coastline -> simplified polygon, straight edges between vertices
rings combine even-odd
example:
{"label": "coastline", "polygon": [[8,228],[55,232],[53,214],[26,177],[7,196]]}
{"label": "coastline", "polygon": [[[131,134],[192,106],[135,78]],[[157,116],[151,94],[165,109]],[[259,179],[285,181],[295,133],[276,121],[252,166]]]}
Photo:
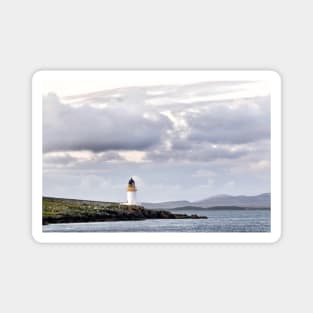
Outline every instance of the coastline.
{"label": "coastline", "polygon": [[178,213],[173,213],[166,210],[155,210],[147,209],[139,205],[122,205],[118,203],[110,202],[105,202],[85,200],[68,199],[48,197],[43,197],[42,222],[43,225],[60,223],[79,223],[94,222],[117,221],[135,221],[149,219],[206,219],[207,217],[194,214],[190,215]]}

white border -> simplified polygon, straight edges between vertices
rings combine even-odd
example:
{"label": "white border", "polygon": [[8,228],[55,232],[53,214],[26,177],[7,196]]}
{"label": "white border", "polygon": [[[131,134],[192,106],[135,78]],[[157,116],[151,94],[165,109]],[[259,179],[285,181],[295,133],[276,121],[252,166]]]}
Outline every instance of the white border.
{"label": "white border", "polygon": [[[265,70],[251,71],[209,71],[205,70],[199,71],[174,70],[168,71],[159,70],[155,71],[79,71],[44,71],[36,71],[32,79],[32,235],[37,242],[44,243],[272,243],[278,241],[281,235],[281,78],[277,72]],[[159,78],[178,75],[196,75],[201,80],[209,80],[220,81],[229,80],[233,81],[248,80],[268,80],[271,85],[271,232],[267,233],[43,233],[42,228],[42,89],[44,80],[98,80],[111,77],[115,79],[122,77],[137,78],[144,74]]]}

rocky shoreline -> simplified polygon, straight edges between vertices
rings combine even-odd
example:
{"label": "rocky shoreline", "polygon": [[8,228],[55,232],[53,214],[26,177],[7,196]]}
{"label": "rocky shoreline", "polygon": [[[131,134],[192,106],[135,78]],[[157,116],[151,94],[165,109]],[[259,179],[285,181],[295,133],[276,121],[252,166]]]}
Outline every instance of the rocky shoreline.
{"label": "rocky shoreline", "polygon": [[205,216],[199,216],[195,214],[190,215],[173,213],[165,210],[154,210],[146,209],[142,206],[135,205],[131,206],[117,204],[119,203],[93,201],[70,199],[43,197],[43,209],[42,224],[44,225],[58,223],[79,223],[94,222],[117,221],[137,220],[154,219],[191,219],[208,218]]}

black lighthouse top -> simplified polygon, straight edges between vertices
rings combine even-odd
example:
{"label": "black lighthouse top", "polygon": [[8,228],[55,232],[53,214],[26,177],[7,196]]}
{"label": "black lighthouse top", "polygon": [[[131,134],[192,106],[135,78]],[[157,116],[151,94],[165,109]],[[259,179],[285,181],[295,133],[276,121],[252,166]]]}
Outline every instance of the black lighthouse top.
{"label": "black lighthouse top", "polygon": [[128,183],[129,186],[135,186],[135,182],[132,177],[131,177]]}

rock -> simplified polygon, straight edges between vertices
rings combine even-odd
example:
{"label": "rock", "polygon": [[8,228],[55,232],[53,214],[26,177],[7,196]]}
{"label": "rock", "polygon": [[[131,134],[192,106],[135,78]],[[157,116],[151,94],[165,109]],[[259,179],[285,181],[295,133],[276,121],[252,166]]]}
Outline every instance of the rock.
{"label": "rock", "polygon": [[105,202],[68,199],[49,198],[43,197],[43,217],[42,221],[43,225],[54,223],[65,223],[88,222],[96,222],[130,220],[159,219],[185,219],[208,218],[201,216],[194,215],[189,216],[185,214],[175,214],[165,210],[152,210],[146,209],[142,206],[132,205],[133,206],[121,205],[117,203]]}

